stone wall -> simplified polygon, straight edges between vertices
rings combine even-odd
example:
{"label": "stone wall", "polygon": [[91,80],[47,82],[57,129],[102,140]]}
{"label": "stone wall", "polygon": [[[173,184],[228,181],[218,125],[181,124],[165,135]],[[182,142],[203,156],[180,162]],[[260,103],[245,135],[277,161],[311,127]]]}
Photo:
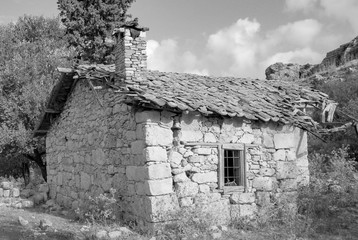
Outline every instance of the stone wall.
{"label": "stone wall", "polygon": [[[151,191],[146,193],[150,200],[151,212],[147,220],[151,223],[158,223],[168,220],[171,216],[169,210],[191,207],[194,209],[213,214],[218,222],[224,223],[235,217],[253,215],[260,206],[285,199],[294,207],[297,194],[297,187],[301,184],[307,184],[309,180],[307,153],[307,134],[298,128],[286,126],[280,126],[274,123],[266,124],[236,118],[232,119],[207,118],[195,113],[174,115],[168,112],[145,111],[140,113],[141,123],[144,124],[146,145],[145,154],[147,164],[153,174],[148,178]],[[245,192],[237,192],[228,194],[219,189],[218,173],[220,160],[218,146],[222,143],[241,143],[246,145],[247,188]]]}
{"label": "stone wall", "polygon": [[[0,206],[4,206],[3,205],[16,208],[31,208],[35,206],[33,205],[47,200],[48,187],[46,188],[47,184],[41,184],[35,189],[31,189],[25,188],[27,189],[20,188],[23,186],[23,182],[14,180],[14,179],[8,181],[0,178]],[[29,188],[32,184],[28,184]]]}
{"label": "stone wall", "polygon": [[[121,95],[108,89],[98,90],[99,100],[104,104],[103,108],[85,82],[79,82],[60,117],[53,125],[47,136],[48,181],[50,188],[50,197],[66,207],[76,208],[89,196],[97,196],[108,191],[112,188],[116,189],[125,219],[134,221],[142,228],[152,228],[173,218],[176,212],[182,208],[191,207],[212,213],[217,216],[218,222],[226,222],[233,217],[249,215],[253,214],[259,206],[279,198],[291,198],[293,203],[297,190],[297,185],[307,183],[308,179],[307,140],[306,133],[299,129],[287,126],[282,127],[275,123],[252,122],[236,118],[207,118],[195,113],[183,114],[160,111],[136,109],[121,103]],[[218,172],[220,160],[218,146],[222,143],[246,143],[247,175],[247,191],[228,194],[219,189]]]}
{"label": "stone wall", "polygon": [[[145,214],[145,207],[143,203],[143,196],[140,192],[140,183],[143,183],[142,176],[133,175],[133,171],[139,166],[144,164],[143,158],[144,136],[141,128],[135,121],[134,114],[130,106],[121,103],[121,95],[107,89],[97,90],[98,100],[95,94],[88,86],[86,81],[80,81],[68,101],[64,110],[57,121],[53,125],[47,136],[46,144],[47,150],[46,158],[47,162],[48,181],[50,188],[50,197],[63,206],[75,209],[90,196],[94,197],[107,192],[112,188],[117,190],[123,213],[126,218],[134,218],[140,223]],[[99,101],[103,102],[103,106],[99,105]]]}

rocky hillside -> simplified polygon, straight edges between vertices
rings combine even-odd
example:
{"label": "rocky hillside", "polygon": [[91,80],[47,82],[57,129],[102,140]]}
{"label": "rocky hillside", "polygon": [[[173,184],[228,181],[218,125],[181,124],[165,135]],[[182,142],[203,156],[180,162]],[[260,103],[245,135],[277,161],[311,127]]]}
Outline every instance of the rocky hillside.
{"label": "rocky hillside", "polygon": [[343,126],[342,131],[322,136],[326,142],[313,138],[309,138],[309,152],[331,153],[332,149],[337,149],[344,145],[349,145],[348,153],[350,157],[355,158],[358,163],[358,144],[357,137],[358,131],[353,127],[344,127],[346,123],[354,123],[358,122],[358,36],[351,41],[340,46],[336,49],[327,53],[325,57],[320,64],[313,65],[309,64],[302,65],[290,63],[288,64],[276,63],[268,67],[265,72],[267,80],[274,80],[294,81],[300,84],[312,87],[328,94],[330,98],[338,103],[334,118],[335,125],[326,126],[329,128]]}
{"label": "rocky hillside", "polygon": [[320,64],[312,65],[314,64],[308,64],[302,65],[290,63],[289,64],[277,63],[271,65],[267,68],[265,72],[267,80],[271,80],[276,79],[276,80],[295,81],[299,79],[311,79],[318,80],[326,77],[338,79],[343,74],[345,74],[350,71],[358,71],[358,36],[347,43],[341,45],[336,49],[327,53],[325,57]]}

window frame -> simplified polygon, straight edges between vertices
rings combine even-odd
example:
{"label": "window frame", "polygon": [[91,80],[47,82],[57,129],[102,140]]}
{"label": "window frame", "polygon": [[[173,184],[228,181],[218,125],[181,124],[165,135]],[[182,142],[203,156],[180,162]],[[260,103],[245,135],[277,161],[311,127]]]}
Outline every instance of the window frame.
{"label": "window frame", "polygon": [[[247,187],[246,168],[246,148],[245,144],[236,143],[234,144],[222,144],[218,146],[219,158],[219,189],[223,190],[224,194],[227,194],[233,192],[246,192]],[[239,151],[240,157],[240,179],[243,184],[244,185],[236,186],[225,186],[224,183],[224,179],[225,175],[224,170],[224,156],[225,150],[228,150]]]}

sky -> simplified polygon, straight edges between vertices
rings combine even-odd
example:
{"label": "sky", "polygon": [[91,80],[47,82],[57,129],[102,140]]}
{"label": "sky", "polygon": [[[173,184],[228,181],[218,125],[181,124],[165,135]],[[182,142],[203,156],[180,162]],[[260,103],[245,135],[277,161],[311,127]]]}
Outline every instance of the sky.
{"label": "sky", "polygon": [[[141,25],[150,28],[147,37],[148,68],[162,71],[195,73],[204,75],[264,78],[265,69],[271,64],[277,62],[306,64],[310,63],[315,64],[321,62],[326,53],[351,40],[358,35],[358,0],[352,0],[136,0],[129,11],[133,17],[138,17]],[[0,0],[0,24],[6,24],[25,14],[30,15],[42,15],[52,17],[58,14],[56,0]]]}

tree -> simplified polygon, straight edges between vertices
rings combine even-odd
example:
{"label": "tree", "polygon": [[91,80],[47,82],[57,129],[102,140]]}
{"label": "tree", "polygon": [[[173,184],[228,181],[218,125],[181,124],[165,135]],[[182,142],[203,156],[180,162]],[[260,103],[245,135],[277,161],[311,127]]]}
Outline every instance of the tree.
{"label": "tree", "polygon": [[0,26],[0,158],[8,160],[21,160],[25,165],[29,163],[23,161],[25,156],[27,160],[35,162],[40,167],[43,176],[46,181],[46,164],[43,159],[44,151],[44,139],[33,139],[32,133],[51,90],[59,74],[56,70],[58,66],[71,66],[72,51],[66,47],[66,42],[63,38],[64,34],[64,30],[61,26],[58,18],[49,18],[25,16],[20,18],[15,24]]}
{"label": "tree", "polygon": [[112,63],[114,59],[112,54],[114,45],[106,40],[110,38],[115,27],[118,27],[125,22],[126,18],[131,16],[127,14],[127,10],[135,0],[58,0],[58,5],[62,19],[62,23],[65,25],[67,38],[70,45],[76,48],[79,59],[86,61],[98,63]]}

